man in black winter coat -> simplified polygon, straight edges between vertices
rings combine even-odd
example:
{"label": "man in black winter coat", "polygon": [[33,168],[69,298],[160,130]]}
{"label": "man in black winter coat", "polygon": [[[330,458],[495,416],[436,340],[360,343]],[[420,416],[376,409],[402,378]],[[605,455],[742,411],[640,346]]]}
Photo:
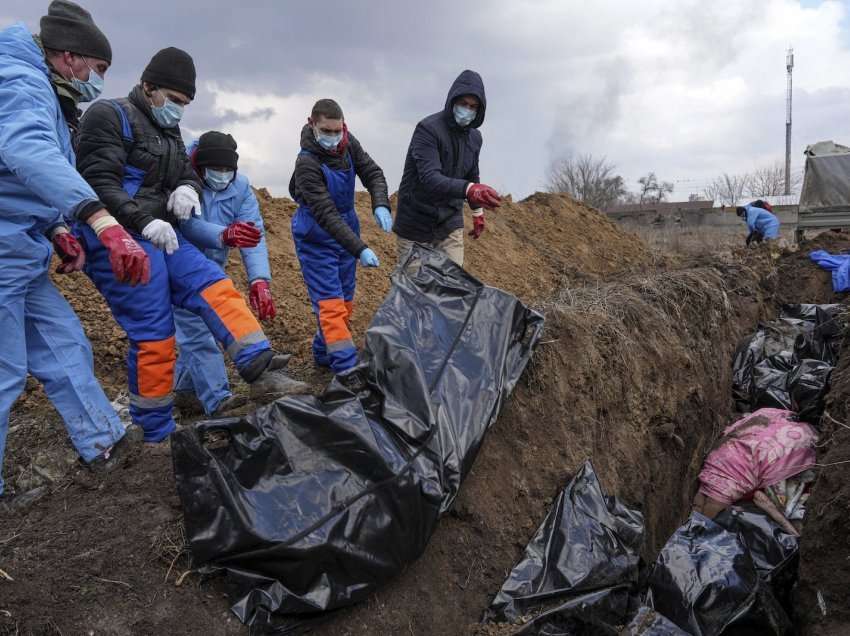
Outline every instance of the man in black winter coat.
{"label": "man in black winter coat", "polygon": [[[314,105],[307,123],[301,130],[301,147],[290,183],[290,194],[299,205],[291,223],[296,251],[318,326],[313,342],[313,354],[317,365],[331,368],[337,374],[343,374],[356,366],[358,361],[357,352],[350,330],[350,323],[354,306],[357,258],[366,267],[379,267],[378,256],[361,240],[359,222],[354,205],[355,177],[359,177],[370,193],[376,221],[383,231],[390,232],[392,223],[386,180],[382,171],[347,128],[341,107],[333,99],[321,99]],[[357,374],[346,374],[342,381],[350,387],[358,381]]]}
{"label": "man in black winter coat", "polygon": [[146,442],[162,442],[175,428],[172,412],[174,398],[175,330],[172,305],[199,315],[234,362],[242,378],[251,385],[251,398],[266,402],[287,393],[302,392],[309,387],[290,378],[282,370],[289,357],[276,355],[258,322],[226,274],[181,235],[175,224],[201,212],[199,196],[202,187],[186,153],[178,125],[184,110],[195,96],[195,66],[188,53],[173,47],[159,51],[144,70],[140,82],[126,99],[100,100],[89,109],[83,119],[79,137],[78,168],[119,224],[131,232],[150,259],[150,283],[134,287],[111,276],[110,256],[94,230],[84,223],[77,226],[87,256],[86,272],[106,300],[115,318],[129,338],[128,375],[131,418],[144,429]]}
{"label": "man in black winter coat", "polygon": [[498,206],[501,199],[494,189],[479,182],[479,155],[482,144],[482,136],[478,129],[483,124],[486,108],[486,97],[483,82],[479,74],[466,69],[457,77],[449,91],[443,110],[427,117],[418,123],[409,146],[399,191],[398,209],[393,229],[397,236],[399,259],[403,258],[414,243],[420,243],[444,252],[462,267],[464,258],[463,233],[463,202],[467,201],[473,211],[473,229],[469,234],[475,239],[479,238],[485,227],[483,208],[492,209]]}

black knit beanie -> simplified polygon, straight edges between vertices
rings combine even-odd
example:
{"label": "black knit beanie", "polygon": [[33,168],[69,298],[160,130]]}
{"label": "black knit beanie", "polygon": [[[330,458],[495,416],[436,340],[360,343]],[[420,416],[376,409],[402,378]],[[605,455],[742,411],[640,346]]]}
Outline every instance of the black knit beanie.
{"label": "black knit beanie", "polygon": [[153,57],[143,72],[141,80],[162,88],[166,88],[178,91],[187,95],[190,99],[194,99],[195,91],[196,70],[191,56],[183,50],[173,47],[168,47],[157,52]]}
{"label": "black knit beanie", "polygon": [[235,171],[237,169],[238,155],[236,151],[237,145],[235,140],[231,135],[215,131],[209,131],[200,136],[194,159],[196,167],[220,167],[229,168]]}
{"label": "black knit beanie", "polygon": [[42,43],[46,48],[62,51],[68,51],[80,55],[104,60],[112,64],[112,51],[109,41],[103,33],[95,24],[89,12],[73,2],[66,0],[53,0],[49,5],[47,15],[42,17],[40,21],[40,36]]}

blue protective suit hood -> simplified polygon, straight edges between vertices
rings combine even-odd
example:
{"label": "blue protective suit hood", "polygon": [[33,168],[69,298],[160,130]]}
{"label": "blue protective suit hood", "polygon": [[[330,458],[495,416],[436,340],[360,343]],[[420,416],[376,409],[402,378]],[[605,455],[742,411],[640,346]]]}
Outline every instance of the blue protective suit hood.
{"label": "blue protective suit hood", "polygon": [[23,23],[16,23],[0,32],[0,59],[8,56],[12,60],[4,60],[3,64],[12,61],[28,63],[49,77],[49,71],[42,52],[34,40],[32,35]]}
{"label": "blue protective suit hood", "polygon": [[453,103],[458,97],[465,95],[473,95],[479,99],[480,105],[476,117],[467,128],[479,128],[483,123],[485,118],[486,104],[486,96],[483,81],[481,77],[477,72],[470,70],[464,70],[454,81],[448,93],[444,108],[444,114],[453,126],[457,126],[452,113]]}

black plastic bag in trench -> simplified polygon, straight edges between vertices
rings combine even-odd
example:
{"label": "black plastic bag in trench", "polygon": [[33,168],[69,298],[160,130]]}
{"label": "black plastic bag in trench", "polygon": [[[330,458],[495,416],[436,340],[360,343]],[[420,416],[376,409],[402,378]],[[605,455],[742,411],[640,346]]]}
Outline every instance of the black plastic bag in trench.
{"label": "black plastic bag in trench", "polygon": [[[760,325],[756,333],[742,341],[737,348],[733,362],[733,397],[739,411],[749,411],[765,407],[793,409],[792,380],[799,365],[808,360],[818,360],[833,366],[837,359],[840,342],[841,328],[836,318],[840,305],[797,304],[783,306],[778,320]],[[806,409],[808,421],[816,421],[822,411],[818,407],[817,390],[825,391],[825,383],[817,384],[818,379],[826,379],[824,372],[807,376],[797,406]]]}
{"label": "black plastic bag in trench", "polygon": [[804,360],[789,374],[787,384],[791,405],[791,410],[797,412],[799,419],[815,425],[819,424],[824,410],[826,396],[829,391],[829,383],[833,366],[827,363],[816,360]]}
{"label": "black plastic bag in trench", "polygon": [[639,554],[643,539],[644,527],[642,513],[625,506],[615,498],[605,495],[591,464],[588,460],[557,498],[547,516],[526,547],[524,557],[513,569],[484,615],[484,621],[513,623],[531,614],[539,615],[520,633],[527,634],[576,634],[578,625],[594,626],[600,634],[626,622],[629,594],[638,579]]}
{"label": "black plastic bag in trench", "polygon": [[368,392],[355,396],[335,381],[322,397],[302,396],[283,398],[245,418],[201,422],[172,436],[175,474],[193,566],[204,566],[205,571],[225,570],[236,589],[234,611],[244,623],[268,624],[273,612],[295,622],[364,600],[422,553],[441,514],[449,507],[473,462],[486,433],[528,363],[542,330],[543,318],[504,292],[485,286],[441,254],[417,246],[393,276],[393,286],[367,332],[364,359],[368,369]]}
{"label": "black plastic bag in trench", "polygon": [[720,634],[745,634],[754,633],[783,636],[790,632],[791,624],[772,592],[769,581],[763,575],[775,558],[775,553],[758,547],[761,540],[769,543],[750,527],[747,533],[732,532],[695,511],[686,523],[676,531],[661,551],[649,575],[648,604],[679,627],[694,636],[716,636]]}

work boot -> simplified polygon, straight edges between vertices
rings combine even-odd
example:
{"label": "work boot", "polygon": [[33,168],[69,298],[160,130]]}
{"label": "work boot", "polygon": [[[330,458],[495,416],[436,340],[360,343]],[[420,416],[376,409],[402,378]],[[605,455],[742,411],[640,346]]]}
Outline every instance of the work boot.
{"label": "work boot", "polygon": [[140,450],[144,437],[144,432],[139,425],[130,425],[121,439],[90,462],[86,463],[80,458],[81,463],[92,473],[102,475],[110,472],[124,465]]}
{"label": "work boot", "polygon": [[25,492],[19,493],[13,491],[7,490],[0,495],[0,514],[7,515],[5,514],[19,513],[23,512],[36,501],[47,493],[47,486],[40,486]]}
{"label": "work boot", "polygon": [[336,382],[362,400],[370,396],[371,391],[368,382],[368,366],[363,363],[346,371],[340,373],[335,376]]}
{"label": "work boot", "polygon": [[263,372],[254,380],[250,382],[250,397],[253,402],[268,403],[286,395],[305,394],[310,392],[310,385],[290,377],[285,371],[290,358],[289,354],[274,354]]}
{"label": "work boot", "polygon": [[210,416],[216,418],[222,417],[227,413],[237,408],[239,408],[247,404],[248,400],[247,396],[243,395],[230,395],[230,396],[222,400],[218,405],[215,410]]}

